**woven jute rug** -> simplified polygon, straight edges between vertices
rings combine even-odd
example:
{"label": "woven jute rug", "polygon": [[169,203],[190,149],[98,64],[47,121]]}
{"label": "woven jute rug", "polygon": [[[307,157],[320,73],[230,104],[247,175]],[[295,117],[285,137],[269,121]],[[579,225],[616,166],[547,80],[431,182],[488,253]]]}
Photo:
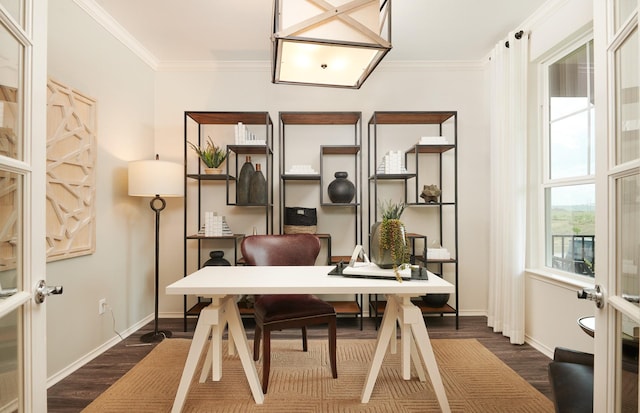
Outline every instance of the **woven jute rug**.
{"label": "woven jute rug", "polygon": [[[387,352],[369,403],[361,404],[360,398],[368,368],[375,346],[375,340],[337,340],[338,379],[332,379],[329,365],[327,341],[309,340],[309,352],[301,352],[301,341],[286,340],[272,340],[271,377],[263,405],[256,406],[238,356],[228,356],[225,340],[222,381],[198,383],[200,369],[197,370],[182,412],[296,412],[439,412],[440,410],[429,380],[421,383],[414,371],[410,381],[403,380],[399,368],[399,355]],[[553,412],[552,402],[523,379],[475,339],[431,340],[452,411],[469,413],[506,412]],[[86,408],[83,412],[170,412],[191,341],[186,339],[165,339],[147,356]],[[256,365],[261,378],[261,360]],[[200,361],[201,368],[205,356]]]}

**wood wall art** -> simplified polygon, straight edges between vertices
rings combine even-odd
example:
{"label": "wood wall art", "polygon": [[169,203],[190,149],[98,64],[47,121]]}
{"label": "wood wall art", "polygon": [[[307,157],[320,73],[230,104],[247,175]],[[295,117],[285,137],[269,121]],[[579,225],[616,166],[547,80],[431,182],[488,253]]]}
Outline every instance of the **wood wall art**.
{"label": "wood wall art", "polygon": [[96,138],[97,114],[96,101],[79,92],[54,80],[48,80],[47,127],[47,187],[46,191],[47,205],[47,226],[46,230],[47,260],[52,261],[95,253],[95,172],[97,147]]}

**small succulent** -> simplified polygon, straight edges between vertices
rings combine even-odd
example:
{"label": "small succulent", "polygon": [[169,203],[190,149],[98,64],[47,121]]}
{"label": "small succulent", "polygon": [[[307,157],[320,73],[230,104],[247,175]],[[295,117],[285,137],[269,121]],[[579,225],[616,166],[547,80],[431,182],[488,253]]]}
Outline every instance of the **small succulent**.
{"label": "small succulent", "polygon": [[201,148],[191,142],[187,142],[190,146],[197,154],[205,165],[209,168],[219,168],[226,158],[226,154],[225,150],[215,144],[210,137],[208,137],[205,148]]}
{"label": "small succulent", "polygon": [[380,202],[381,213],[383,221],[391,219],[400,219],[400,218],[406,207],[406,204],[402,202],[398,203],[393,203],[389,200],[385,202]]}

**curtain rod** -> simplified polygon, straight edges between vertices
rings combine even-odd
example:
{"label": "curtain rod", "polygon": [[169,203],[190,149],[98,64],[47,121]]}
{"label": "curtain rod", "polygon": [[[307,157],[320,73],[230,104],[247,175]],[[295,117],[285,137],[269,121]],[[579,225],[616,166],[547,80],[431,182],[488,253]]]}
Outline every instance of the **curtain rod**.
{"label": "curtain rod", "polygon": [[[514,36],[518,40],[522,38],[523,32],[521,29],[520,31],[516,32]],[[509,46],[509,42],[508,39],[505,43],[505,47],[507,48],[511,47]]]}

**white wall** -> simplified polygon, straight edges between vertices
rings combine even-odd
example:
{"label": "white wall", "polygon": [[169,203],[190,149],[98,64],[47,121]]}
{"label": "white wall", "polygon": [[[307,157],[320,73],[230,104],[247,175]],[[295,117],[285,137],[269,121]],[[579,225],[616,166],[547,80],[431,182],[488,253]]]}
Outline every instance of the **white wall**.
{"label": "white wall", "polygon": [[[544,353],[551,357],[555,347],[562,346],[593,353],[593,340],[580,329],[577,323],[579,317],[593,315],[595,311],[594,303],[577,300],[576,291],[583,287],[583,284],[557,278],[536,270],[542,266],[534,258],[541,255],[539,251],[541,246],[535,244],[536,236],[541,237],[539,222],[544,216],[544,212],[535,206],[528,211],[530,223],[529,227],[530,255],[528,265],[531,269],[526,273],[525,322],[526,341]],[[529,157],[532,169],[535,165],[541,165],[541,129],[538,97],[539,91],[538,64],[561,47],[587,31],[592,24],[593,10],[593,0],[558,0],[547,3],[545,8],[531,18],[523,29],[531,32],[530,54],[531,64],[529,74],[530,78]],[[530,196],[539,196],[537,189],[541,173],[533,168],[534,172],[530,178],[531,189]]]}
{"label": "white wall", "polygon": [[154,217],[146,199],[127,197],[127,161],[139,159],[151,159],[154,152],[154,127],[153,106],[154,94],[153,71],[101,27],[71,0],[57,0],[49,3],[49,43],[48,73],[51,77],[97,100],[97,111],[96,226],[96,252],[90,255],[47,264],[48,285],[64,285],[64,294],[47,299],[48,351],[48,377],[54,376],[102,346],[114,337],[110,313],[98,316],[98,300],[105,297],[113,310],[116,322],[115,328],[122,331],[147,318],[153,311],[153,239]]}
{"label": "white wall", "polygon": [[[366,175],[367,144],[367,124],[374,111],[389,110],[408,111],[451,110],[458,111],[459,185],[459,211],[460,313],[486,314],[487,304],[488,246],[483,240],[488,239],[488,200],[486,193],[489,186],[488,115],[483,83],[484,69],[481,64],[437,65],[410,67],[392,67],[384,64],[373,73],[360,90],[353,90],[277,85],[271,84],[268,66],[222,68],[199,71],[160,71],[156,78],[156,136],[158,149],[163,153],[181,154],[183,150],[184,111],[268,111],[274,123],[275,150],[276,154],[274,165],[278,165],[278,112],[283,111],[361,111],[363,115],[364,171]],[[175,233],[175,237],[163,247],[163,272],[161,284],[166,285],[182,277],[182,211],[172,210],[162,216],[172,226],[163,233]],[[182,297],[162,296],[160,307],[162,313],[182,315]],[[363,208],[365,229],[363,239],[367,238],[367,196],[365,191]],[[233,231],[246,232],[252,227],[234,228],[233,217],[227,216]],[[339,226],[328,231],[335,235],[343,233]],[[223,197],[225,186],[215,189]],[[276,233],[278,206],[276,202]],[[228,251],[224,256],[230,256],[233,251]]]}

